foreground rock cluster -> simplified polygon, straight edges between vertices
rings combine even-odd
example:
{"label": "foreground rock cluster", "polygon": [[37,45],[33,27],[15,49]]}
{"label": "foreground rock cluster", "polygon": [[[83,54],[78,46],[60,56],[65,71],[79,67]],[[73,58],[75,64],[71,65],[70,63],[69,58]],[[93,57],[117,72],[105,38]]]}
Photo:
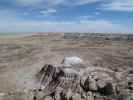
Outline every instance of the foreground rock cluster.
{"label": "foreground rock cluster", "polygon": [[[115,72],[108,69],[102,68],[92,67],[87,67],[82,64],[80,64],[69,66],[55,66],[47,64],[37,73],[37,77],[40,81],[40,86],[39,90],[35,90],[34,100],[79,100],[133,100],[133,83],[131,79],[131,78],[133,75],[132,71],[128,72],[128,76],[118,75],[117,71]],[[122,82],[123,79],[120,78],[129,78],[124,81]],[[130,72],[130,77],[129,75]]]}
{"label": "foreground rock cluster", "polygon": [[12,92],[4,93],[0,92],[0,100],[133,100],[133,70],[131,69],[125,70],[125,72],[120,72],[116,69],[114,70],[108,69],[110,68],[105,68],[93,66],[88,66],[84,65],[82,60],[80,58],[72,57],[68,57],[63,60],[63,61],[61,66],[57,66],[49,64],[45,64],[39,71],[36,75],[37,84],[41,84],[39,86],[34,88],[35,89],[21,91],[17,90]]}

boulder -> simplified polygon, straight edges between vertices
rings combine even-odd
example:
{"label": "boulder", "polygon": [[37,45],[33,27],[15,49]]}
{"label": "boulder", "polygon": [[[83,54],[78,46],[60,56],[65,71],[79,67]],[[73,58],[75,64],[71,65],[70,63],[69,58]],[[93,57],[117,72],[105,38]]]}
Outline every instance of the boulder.
{"label": "boulder", "polygon": [[92,91],[94,92],[98,90],[97,86],[96,81],[89,76],[87,78],[83,78],[80,82],[80,85],[85,92]]}
{"label": "boulder", "polygon": [[106,83],[104,87],[100,87],[98,88],[98,92],[102,95],[106,96],[114,94],[114,89],[112,83],[108,82],[109,83]]}
{"label": "boulder", "polygon": [[62,62],[61,64],[68,66],[80,64],[82,64],[83,60],[76,56],[72,57],[65,57]]}
{"label": "boulder", "polygon": [[54,100],[51,96],[47,96],[43,99],[41,100]]}
{"label": "boulder", "polygon": [[96,81],[95,80],[90,78],[89,81],[89,90],[92,91],[97,91],[98,88],[97,87]]}

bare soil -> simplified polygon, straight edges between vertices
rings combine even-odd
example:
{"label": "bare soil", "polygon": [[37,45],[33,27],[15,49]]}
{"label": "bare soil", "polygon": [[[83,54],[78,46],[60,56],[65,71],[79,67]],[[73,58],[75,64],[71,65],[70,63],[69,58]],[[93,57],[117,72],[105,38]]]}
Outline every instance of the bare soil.
{"label": "bare soil", "polygon": [[[77,56],[84,60],[84,64],[89,67],[98,67],[108,69],[112,71],[117,72],[123,76],[121,76],[124,82],[128,75],[129,76],[128,72],[132,70],[133,72],[133,41],[125,41],[95,40],[87,40],[77,39],[79,40],[65,39],[63,38],[63,34],[59,34],[55,33],[53,34],[36,34],[28,36],[10,37],[0,37],[0,92],[2,92],[6,93],[12,91],[20,91],[29,90],[34,88],[37,86],[34,78],[35,75],[40,69],[44,64],[48,64],[59,65],[64,57],[71,56]],[[131,81],[133,81],[133,78],[130,78]]]}

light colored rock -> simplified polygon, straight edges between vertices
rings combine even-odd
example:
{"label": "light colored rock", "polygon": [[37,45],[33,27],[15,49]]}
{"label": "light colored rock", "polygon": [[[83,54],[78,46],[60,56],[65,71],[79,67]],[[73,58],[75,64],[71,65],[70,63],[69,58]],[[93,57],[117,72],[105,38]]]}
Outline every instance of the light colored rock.
{"label": "light colored rock", "polygon": [[103,88],[106,84],[106,82],[102,80],[98,80],[97,83],[97,87],[99,88]]}
{"label": "light colored rock", "polygon": [[98,88],[97,87],[96,81],[95,80],[90,78],[89,81],[89,85],[90,91],[97,91]]}
{"label": "light colored rock", "polygon": [[97,85],[96,81],[89,76],[88,77],[83,79],[82,81],[81,79],[81,83],[85,90],[86,91],[97,91],[98,87],[97,89]]}
{"label": "light colored rock", "polygon": [[0,93],[0,100],[3,100],[3,98],[5,95],[5,93]]}
{"label": "light colored rock", "polygon": [[59,87],[56,88],[55,97],[54,95],[55,100],[61,100],[61,94],[63,90],[63,88]]}
{"label": "light colored rock", "polygon": [[83,62],[83,60],[76,56],[72,57],[65,57],[62,62],[62,64],[66,65],[67,66],[75,65],[78,64],[82,64]]}
{"label": "light colored rock", "polygon": [[72,100],[82,100],[81,97],[81,95],[77,93],[76,94],[72,96]]}
{"label": "light colored rock", "polygon": [[94,96],[93,96],[92,92],[88,92],[87,95],[86,100],[94,100]]}
{"label": "light colored rock", "polygon": [[54,100],[51,96],[47,96],[43,99],[41,100]]}
{"label": "light colored rock", "polygon": [[71,88],[69,88],[66,94],[66,98],[69,100],[72,96],[73,94]]}

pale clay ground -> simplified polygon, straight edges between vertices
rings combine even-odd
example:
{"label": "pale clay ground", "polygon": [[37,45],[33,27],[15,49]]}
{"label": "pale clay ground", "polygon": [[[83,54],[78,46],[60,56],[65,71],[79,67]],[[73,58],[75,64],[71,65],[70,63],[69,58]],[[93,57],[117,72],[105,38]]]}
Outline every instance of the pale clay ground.
{"label": "pale clay ground", "polygon": [[35,75],[45,63],[56,65],[60,65],[63,58],[66,57],[73,56],[77,56],[83,59],[85,65],[88,66],[88,70],[94,69],[93,68],[93,66],[101,67],[107,69],[115,70],[117,67],[120,72],[122,72],[120,74],[129,69],[133,66],[133,47],[132,42],[123,42],[111,41],[81,40],[77,40],[79,41],[73,40],[65,40],[61,37],[64,35],[58,34],[56,34],[52,35],[40,35],[13,37],[3,37],[5,38],[0,37],[0,92],[7,92],[15,90],[21,91],[26,89],[27,90],[35,88],[40,85],[39,84],[35,82]]}

